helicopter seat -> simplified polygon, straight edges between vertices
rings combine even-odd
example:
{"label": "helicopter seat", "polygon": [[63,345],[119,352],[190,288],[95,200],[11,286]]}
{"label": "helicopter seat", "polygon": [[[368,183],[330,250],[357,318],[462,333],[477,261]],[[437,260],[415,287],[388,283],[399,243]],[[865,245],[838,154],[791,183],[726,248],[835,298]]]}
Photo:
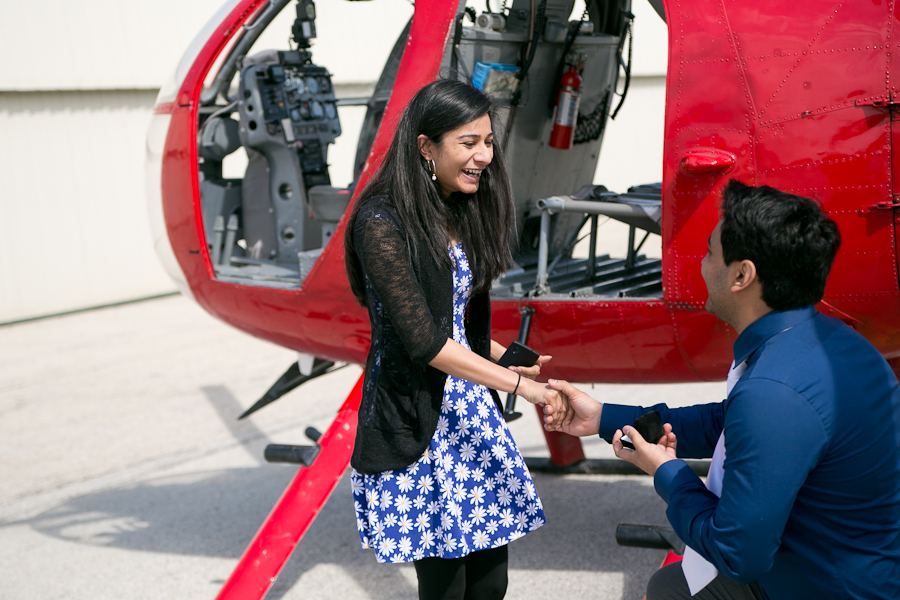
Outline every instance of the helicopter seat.
{"label": "helicopter seat", "polygon": [[[610,192],[603,185],[587,185],[578,190],[575,194],[542,198],[535,202],[540,215],[536,265],[519,263],[519,267],[508,272],[496,282],[491,291],[492,297],[528,297],[613,298],[656,298],[662,295],[662,261],[637,254],[651,233],[659,235],[661,231],[662,201],[662,185],[658,183],[631,187],[625,194]],[[629,225],[627,255],[622,259],[597,254],[598,220],[600,214]],[[566,214],[578,216],[581,224],[571,229],[566,240],[551,251],[552,220]],[[590,220],[590,239],[587,258],[577,258],[571,255],[580,230]],[[636,233],[637,228],[645,232],[642,240],[637,244]]]}
{"label": "helicopter seat", "polygon": [[662,183],[654,183],[630,187],[627,192],[621,194],[608,191],[605,186],[585,186],[572,196],[572,200],[583,200],[597,203],[591,212],[595,214],[601,214],[646,231],[657,234],[661,233],[662,199]]}
{"label": "helicopter seat", "polygon": [[317,185],[308,189],[308,200],[311,212],[315,221],[321,224],[322,230],[322,248],[326,245],[349,204],[352,195],[350,188],[337,188],[327,185]]}

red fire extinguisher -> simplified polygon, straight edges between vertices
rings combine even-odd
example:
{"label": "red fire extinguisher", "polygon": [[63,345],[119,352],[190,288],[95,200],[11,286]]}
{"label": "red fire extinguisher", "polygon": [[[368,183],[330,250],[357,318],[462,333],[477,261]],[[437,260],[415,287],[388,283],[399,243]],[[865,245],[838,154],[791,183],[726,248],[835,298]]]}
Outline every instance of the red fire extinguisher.
{"label": "red fire extinguisher", "polygon": [[572,67],[561,77],[559,91],[554,112],[554,124],[550,138],[549,146],[560,149],[567,149],[571,148],[580,101],[583,80],[576,68]]}

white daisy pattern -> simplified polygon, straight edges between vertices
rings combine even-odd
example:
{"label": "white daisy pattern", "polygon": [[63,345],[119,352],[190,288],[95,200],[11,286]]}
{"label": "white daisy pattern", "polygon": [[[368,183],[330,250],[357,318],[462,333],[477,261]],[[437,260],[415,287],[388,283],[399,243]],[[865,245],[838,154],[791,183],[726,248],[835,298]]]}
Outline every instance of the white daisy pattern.
{"label": "white daisy pattern", "polygon": [[[428,557],[458,558],[480,549],[499,547],[545,524],[545,517],[531,477],[496,405],[485,387],[447,376],[438,425],[428,447],[414,464],[404,469],[369,475],[351,471],[351,486],[362,548],[373,548],[379,563],[407,562]],[[454,265],[454,340],[469,349],[464,321],[471,290],[472,278],[462,244],[450,249]]]}

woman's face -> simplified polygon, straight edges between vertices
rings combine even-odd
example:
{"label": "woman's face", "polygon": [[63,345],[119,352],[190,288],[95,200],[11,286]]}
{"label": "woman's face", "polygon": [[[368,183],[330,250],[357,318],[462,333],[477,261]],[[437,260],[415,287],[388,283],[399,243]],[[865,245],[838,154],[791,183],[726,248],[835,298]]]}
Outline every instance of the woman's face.
{"label": "woman's face", "polygon": [[426,161],[434,160],[434,172],[445,198],[455,192],[470,194],[477,192],[483,170],[490,164],[493,158],[493,135],[489,116],[485,115],[471,122],[444,134],[441,143],[436,144],[422,134],[418,137],[419,149]]}

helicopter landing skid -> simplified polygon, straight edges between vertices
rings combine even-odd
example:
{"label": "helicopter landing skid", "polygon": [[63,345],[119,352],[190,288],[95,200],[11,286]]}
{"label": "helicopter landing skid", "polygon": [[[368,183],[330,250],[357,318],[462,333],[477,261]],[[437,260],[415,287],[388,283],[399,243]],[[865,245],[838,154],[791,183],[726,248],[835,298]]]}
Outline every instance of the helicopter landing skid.
{"label": "helicopter landing skid", "polygon": [[353,448],[357,425],[357,415],[361,397],[363,377],[361,376],[345,401],[331,425],[317,442],[321,450],[310,466],[301,467],[241,557],[236,567],[217,596],[217,600],[260,600],[265,596],[295,548],[343,476],[348,466]]}

